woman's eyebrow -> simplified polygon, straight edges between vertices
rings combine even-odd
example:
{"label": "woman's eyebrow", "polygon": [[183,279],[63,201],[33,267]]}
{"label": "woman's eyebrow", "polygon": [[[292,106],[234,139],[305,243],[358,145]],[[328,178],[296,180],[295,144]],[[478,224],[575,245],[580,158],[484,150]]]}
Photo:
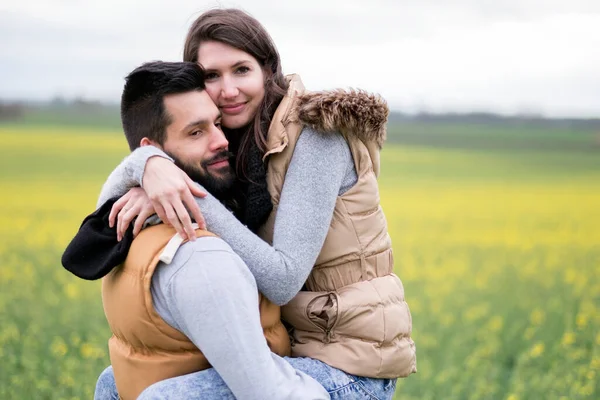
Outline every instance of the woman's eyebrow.
{"label": "woman's eyebrow", "polygon": [[[246,63],[250,63],[252,61],[245,59],[241,59],[243,60],[238,61],[229,67],[230,68],[235,68]],[[214,72],[219,70],[216,68],[210,68],[204,67],[204,71],[205,73],[210,72]]]}

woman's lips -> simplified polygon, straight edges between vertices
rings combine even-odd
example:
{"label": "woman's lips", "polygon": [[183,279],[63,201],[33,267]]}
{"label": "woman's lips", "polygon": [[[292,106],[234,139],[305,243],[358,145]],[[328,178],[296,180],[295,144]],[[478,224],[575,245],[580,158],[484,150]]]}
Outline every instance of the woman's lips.
{"label": "woman's lips", "polygon": [[246,103],[236,103],[238,104],[226,105],[221,106],[221,109],[224,114],[232,115],[236,115],[240,113],[244,110]]}

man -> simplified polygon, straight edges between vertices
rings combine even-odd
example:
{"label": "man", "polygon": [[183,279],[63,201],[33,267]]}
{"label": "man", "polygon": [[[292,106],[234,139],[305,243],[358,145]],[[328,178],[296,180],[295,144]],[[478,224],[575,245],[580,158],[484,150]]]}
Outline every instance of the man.
{"label": "man", "polygon": [[[171,227],[159,225],[145,229],[133,242],[122,265],[111,270],[111,260],[98,272],[99,276],[108,273],[103,279],[103,304],[113,335],[109,342],[109,350],[117,388],[122,399],[153,398],[157,392],[143,392],[153,384],[170,378],[205,370],[208,375],[218,374],[217,378],[203,380],[211,384],[196,388],[196,393],[200,398],[289,399],[328,399],[329,395],[320,384],[271,351],[283,356],[289,354],[289,338],[280,321],[279,310],[258,294],[254,277],[243,262],[224,241],[204,230],[196,230],[197,240],[184,243]],[[228,143],[220,127],[220,112],[204,89],[203,71],[194,63],[151,62],[136,69],[126,78],[121,107],[123,127],[131,150],[150,144],[163,149],[193,179],[226,203],[231,199],[234,176],[229,161]],[[77,246],[83,241],[94,246],[94,236],[81,237],[92,232],[89,224],[100,219],[104,224],[112,199],[87,219],[63,257],[64,267],[79,275],[72,259],[87,246]],[[228,303],[228,308],[244,311],[224,315],[222,303]],[[107,389],[99,382],[96,394],[101,399]],[[80,254],[83,260],[90,260],[89,254]]]}

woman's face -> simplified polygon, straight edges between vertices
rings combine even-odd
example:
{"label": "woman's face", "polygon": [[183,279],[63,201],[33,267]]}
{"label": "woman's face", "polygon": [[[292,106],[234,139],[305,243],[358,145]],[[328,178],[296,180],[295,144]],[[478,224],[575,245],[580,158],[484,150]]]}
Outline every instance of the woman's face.
{"label": "woman's face", "polygon": [[226,44],[214,41],[201,42],[198,51],[198,61],[205,71],[206,90],[219,109],[222,113],[222,125],[227,128],[234,129],[242,127],[248,124],[252,121],[265,94],[263,70],[257,60],[249,54]]}

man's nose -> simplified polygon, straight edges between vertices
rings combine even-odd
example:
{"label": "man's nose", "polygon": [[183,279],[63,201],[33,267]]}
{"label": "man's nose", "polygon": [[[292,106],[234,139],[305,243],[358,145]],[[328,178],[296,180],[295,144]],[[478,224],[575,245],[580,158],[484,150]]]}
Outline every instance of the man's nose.
{"label": "man's nose", "polygon": [[209,145],[211,151],[218,151],[223,150],[228,148],[228,141],[225,136],[221,129],[213,125],[211,135],[211,140]]}

